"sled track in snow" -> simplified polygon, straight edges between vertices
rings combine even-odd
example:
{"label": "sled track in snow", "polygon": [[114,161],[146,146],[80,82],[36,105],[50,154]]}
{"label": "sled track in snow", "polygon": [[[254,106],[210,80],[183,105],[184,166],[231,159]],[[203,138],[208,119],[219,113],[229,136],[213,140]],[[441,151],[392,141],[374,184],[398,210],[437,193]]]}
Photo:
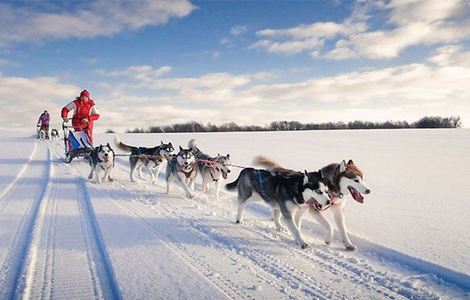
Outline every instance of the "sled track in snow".
{"label": "sled track in snow", "polygon": [[[107,252],[102,233],[98,224],[91,200],[86,180],[80,176],[74,168],[69,164],[65,164],[66,168],[70,170],[72,174],[77,175],[76,183],[76,187],[80,195],[76,202],[80,213],[80,224],[81,230],[85,235],[88,268],[92,278],[94,293],[96,298],[115,299],[122,299]],[[60,160],[63,158],[57,151],[57,145],[52,145],[55,149],[56,158]],[[54,259],[53,253],[49,259]],[[52,252],[56,247],[52,247]],[[53,270],[48,272],[53,272]]]}
{"label": "sled track in snow", "polygon": [[[108,193],[107,195],[111,196],[115,200],[113,203],[132,213],[132,214],[140,220],[140,222],[150,233],[156,237],[175,254],[182,259],[194,269],[203,277],[218,288],[231,299],[249,299],[253,300],[256,299],[243,290],[236,289],[234,284],[230,279],[217,276],[209,276],[212,274],[217,274],[217,272],[209,265],[189,255],[182,245],[176,242],[172,243],[168,243],[158,230],[155,229],[139,212],[139,211],[130,206],[121,199],[120,198]],[[127,189],[123,183],[115,179],[115,182],[117,182]]]}
{"label": "sled track in snow", "polygon": [[90,243],[89,247],[94,250],[92,252],[88,252],[89,256],[89,262],[94,261],[98,272],[99,281],[101,284],[101,288],[104,293],[105,298],[120,299],[120,294],[106,249],[101,231],[97,223],[96,216],[93,208],[85,179],[81,178],[79,181],[79,186],[83,193],[83,201],[79,201],[79,206],[81,213],[81,215],[85,222],[84,228],[88,234],[88,240]]}
{"label": "sled track in snow", "polygon": [[[42,189],[38,196],[34,198],[28,203],[28,207],[25,213],[23,214],[22,219],[9,248],[9,251],[0,269],[0,274],[2,274],[2,279],[4,286],[0,294],[4,298],[17,298],[22,293],[24,286],[24,282],[23,277],[29,252],[33,238],[33,229],[35,227],[41,204],[46,201],[52,175],[51,154],[49,148],[48,150],[47,177],[42,185]],[[14,183],[20,178],[22,174],[26,169],[29,163],[36,152],[36,142],[32,155],[28,162],[17,177]]]}
{"label": "sled track in snow", "polygon": [[0,195],[0,213],[2,212],[8,203],[6,202],[8,201],[1,201],[6,194],[14,187],[17,182],[23,175],[25,171],[30,164],[32,160],[32,159],[36,153],[37,149],[37,142],[35,142],[33,148],[33,149],[27,161],[23,166],[23,167],[18,173],[14,180],[6,187]]}

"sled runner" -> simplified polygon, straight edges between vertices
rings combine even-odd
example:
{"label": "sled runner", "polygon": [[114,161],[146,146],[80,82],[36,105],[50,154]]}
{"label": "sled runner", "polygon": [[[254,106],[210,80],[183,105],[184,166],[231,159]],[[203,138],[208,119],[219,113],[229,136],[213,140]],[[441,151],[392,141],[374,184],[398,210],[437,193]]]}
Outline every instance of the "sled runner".
{"label": "sled runner", "polygon": [[86,131],[74,131],[73,126],[65,125],[65,122],[62,122],[62,127],[64,134],[64,147],[66,162],[69,163],[76,157],[82,157],[88,159],[90,155],[94,148],[90,142],[88,137]]}

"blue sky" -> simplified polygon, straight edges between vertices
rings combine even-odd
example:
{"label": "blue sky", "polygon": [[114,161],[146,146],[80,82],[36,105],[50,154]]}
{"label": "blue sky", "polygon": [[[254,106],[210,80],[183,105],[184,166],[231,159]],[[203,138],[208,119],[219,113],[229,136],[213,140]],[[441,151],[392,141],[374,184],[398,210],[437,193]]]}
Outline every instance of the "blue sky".
{"label": "blue sky", "polygon": [[245,124],[266,124],[275,120],[298,120],[303,122],[350,121],[358,119],[375,121],[400,120],[414,121],[425,115],[460,115],[468,128],[470,121],[470,91],[467,87],[470,77],[470,4],[464,0],[390,1],[158,1],[0,1],[0,103],[7,115],[0,122],[0,128],[30,127],[43,109],[50,110],[58,125],[58,111],[86,87],[90,91],[103,116],[95,125],[99,132],[109,128],[118,130],[194,120],[219,124],[229,121]]}

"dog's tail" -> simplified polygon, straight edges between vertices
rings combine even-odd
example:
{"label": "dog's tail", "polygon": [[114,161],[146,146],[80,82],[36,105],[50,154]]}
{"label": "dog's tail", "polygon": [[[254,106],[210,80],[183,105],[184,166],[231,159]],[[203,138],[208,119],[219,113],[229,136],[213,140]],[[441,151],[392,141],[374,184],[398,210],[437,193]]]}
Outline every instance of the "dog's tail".
{"label": "dog's tail", "polygon": [[277,172],[281,173],[288,172],[288,170],[283,167],[279,164],[270,158],[264,155],[257,155],[253,160],[252,164],[256,166],[260,166],[263,167],[271,172]]}
{"label": "dog's tail", "polygon": [[196,143],[196,139],[191,139],[188,143],[188,148],[194,151],[197,151],[198,149]]}
{"label": "dog's tail", "polygon": [[114,144],[115,144],[117,148],[123,151],[131,152],[132,150],[136,149],[136,147],[130,146],[125,144],[121,142],[117,134],[114,139]]}
{"label": "dog's tail", "polygon": [[241,176],[241,172],[237,179],[233,182],[226,184],[225,186],[227,190],[235,190],[233,189],[237,188],[239,180]]}

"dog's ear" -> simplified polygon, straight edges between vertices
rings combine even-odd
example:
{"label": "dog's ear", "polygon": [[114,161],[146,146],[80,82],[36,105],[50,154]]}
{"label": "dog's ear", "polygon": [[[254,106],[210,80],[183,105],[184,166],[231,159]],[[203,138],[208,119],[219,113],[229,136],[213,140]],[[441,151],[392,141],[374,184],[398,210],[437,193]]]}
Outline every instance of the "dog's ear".
{"label": "dog's ear", "polygon": [[319,168],[318,173],[321,179],[325,179],[324,178],[321,168],[320,170]]}
{"label": "dog's ear", "polygon": [[341,173],[345,171],[346,169],[346,164],[345,160],[343,160],[340,165],[339,168],[339,172]]}
{"label": "dog's ear", "polygon": [[182,151],[184,149],[180,146],[179,145],[179,150]]}
{"label": "dog's ear", "polygon": [[173,147],[172,143],[170,141],[169,146]]}
{"label": "dog's ear", "polygon": [[351,159],[348,161],[348,165],[353,165],[354,163]]}
{"label": "dog's ear", "polygon": [[309,174],[307,170],[304,170],[305,176],[309,177]]}
{"label": "dog's ear", "polygon": [[107,146],[110,150],[111,148],[111,147],[108,141]]}
{"label": "dog's ear", "polygon": [[228,159],[230,159],[230,154],[227,154],[226,157]]}
{"label": "dog's ear", "polygon": [[220,153],[217,153],[217,157],[220,157],[221,156]]}
{"label": "dog's ear", "polygon": [[163,145],[163,141],[161,141],[161,145]]}

